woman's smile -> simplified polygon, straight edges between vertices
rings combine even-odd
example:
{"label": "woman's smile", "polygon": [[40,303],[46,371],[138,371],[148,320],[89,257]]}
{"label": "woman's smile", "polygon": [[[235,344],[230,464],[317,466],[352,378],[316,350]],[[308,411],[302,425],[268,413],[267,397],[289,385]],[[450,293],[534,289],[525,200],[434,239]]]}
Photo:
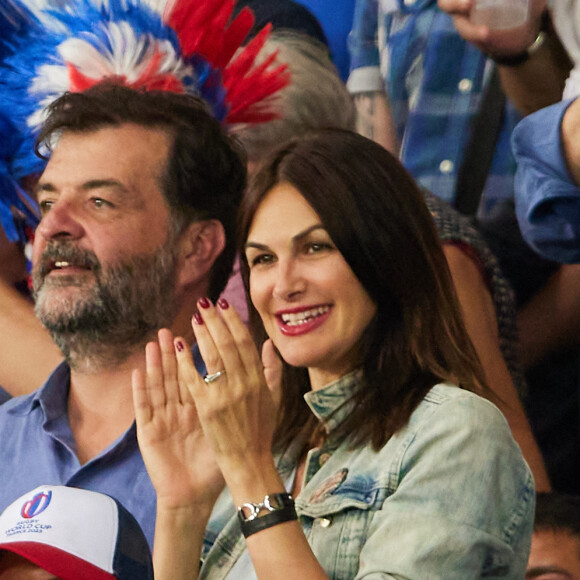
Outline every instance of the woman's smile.
{"label": "woman's smile", "polygon": [[280,331],[287,336],[295,336],[303,334],[319,328],[327,319],[330,314],[331,305],[325,305],[310,307],[300,307],[278,312],[276,315],[279,320]]}

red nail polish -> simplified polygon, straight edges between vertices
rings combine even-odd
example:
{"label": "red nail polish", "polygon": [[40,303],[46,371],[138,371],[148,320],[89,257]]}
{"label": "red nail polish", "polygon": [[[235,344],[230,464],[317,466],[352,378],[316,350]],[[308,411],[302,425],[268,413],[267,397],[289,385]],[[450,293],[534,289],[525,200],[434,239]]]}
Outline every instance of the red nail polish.
{"label": "red nail polish", "polygon": [[222,297],[223,298],[219,298],[217,302],[218,306],[222,309],[225,310],[229,308],[229,304],[227,300],[226,299]]}
{"label": "red nail polish", "polygon": [[209,299],[205,297],[203,297],[198,300],[198,305],[202,308],[206,309],[210,307],[211,305],[211,303]]}
{"label": "red nail polish", "polygon": [[194,323],[198,325],[202,325],[204,324],[203,319],[200,314],[196,312],[193,316]]}
{"label": "red nail polish", "polygon": [[179,340],[175,342],[175,346],[178,352],[182,352],[184,349],[185,348],[183,342]]}

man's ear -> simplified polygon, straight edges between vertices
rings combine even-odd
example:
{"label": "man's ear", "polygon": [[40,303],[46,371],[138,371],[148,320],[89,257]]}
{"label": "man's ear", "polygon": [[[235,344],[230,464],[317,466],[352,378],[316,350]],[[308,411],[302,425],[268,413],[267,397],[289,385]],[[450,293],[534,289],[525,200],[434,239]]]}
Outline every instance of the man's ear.
{"label": "man's ear", "polygon": [[226,241],[225,232],[223,226],[219,220],[214,219],[205,221],[195,222],[189,226],[181,236],[180,245],[178,281],[179,286],[189,286],[197,283],[208,275],[214,263],[225,247]]}

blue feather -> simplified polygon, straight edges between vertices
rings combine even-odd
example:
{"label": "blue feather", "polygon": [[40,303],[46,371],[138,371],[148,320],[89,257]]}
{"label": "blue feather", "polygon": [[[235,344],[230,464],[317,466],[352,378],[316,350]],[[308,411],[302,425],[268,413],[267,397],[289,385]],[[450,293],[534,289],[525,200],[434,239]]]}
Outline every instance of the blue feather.
{"label": "blue feather", "polygon": [[39,89],[38,81],[46,64],[65,68],[67,64],[58,49],[64,42],[76,38],[87,43],[105,57],[114,51],[110,33],[111,24],[127,24],[139,42],[132,48],[140,53],[132,56],[136,62],[147,57],[159,42],[168,42],[177,55],[181,55],[182,63],[191,67],[192,73],[181,79],[187,92],[198,95],[209,104],[215,117],[219,120],[224,120],[228,112],[228,104],[220,70],[215,69],[203,58],[197,55],[183,58],[176,33],[162,20],[162,15],[146,6],[143,0],[109,0],[104,3],[100,0],[61,0],[59,7],[54,0],[52,7],[32,13],[21,7],[17,0],[1,0],[8,8],[2,14],[4,24],[17,22],[17,28],[27,33],[11,34],[10,51],[0,69],[0,115],[11,119],[16,131],[21,137],[8,162],[8,170],[15,179],[43,171],[45,163],[33,153],[38,127],[31,125],[31,118],[44,109],[45,104],[57,98],[64,89],[46,88]]}
{"label": "blue feather", "polygon": [[26,33],[27,25],[33,17],[26,7],[19,2],[12,0],[5,0],[0,5],[0,60],[12,52],[11,42],[16,34],[22,35]]}
{"label": "blue feather", "polygon": [[61,10],[52,9],[45,12],[52,18],[42,26],[30,13],[27,22],[27,34],[14,37],[12,54],[6,57],[0,71],[0,114],[10,117],[13,121],[17,131],[24,136],[21,145],[10,162],[10,172],[18,179],[30,174],[42,171],[45,163],[34,155],[34,148],[37,132],[28,125],[31,116],[43,108],[42,103],[45,99],[52,101],[61,95],[48,93],[32,93],[30,89],[43,66],[49,64],[67,66],[57,49],[63,42],[72,38],[78,38],[87,42],[101,53],[112,52],[111,40],[107,33],[107,24],[125,22],[145,41],[144,52],[158,40],[169,41],[179,54],[179,43],[174,31],[163,23],[160,15],[144,6],[137,0],[110,0],[107,8],[95,5],[91,0],[78,0],[73,4],[64,5]]}
{"label": "blue feather", "polygon": [[9,241],[26,243],[25,227],[29,227],[32,231],[38,223],[38,217],[31,208],[36,208],[35,202],[23,192],[8,170],[8,161],[10,157],[17,148],[19,135],[14,129],[13,125],[5,118],[0,115],[0,223]]}

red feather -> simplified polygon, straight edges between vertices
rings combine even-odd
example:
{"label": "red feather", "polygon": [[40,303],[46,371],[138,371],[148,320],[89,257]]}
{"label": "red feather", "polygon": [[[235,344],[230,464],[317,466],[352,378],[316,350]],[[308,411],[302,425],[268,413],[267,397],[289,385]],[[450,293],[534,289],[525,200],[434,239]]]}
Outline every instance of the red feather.
{"label": "red feather", "polygon": [[93,86],[103,79],[94,79],[83,74],[75,67],[71,64],[67,62],[67,67],[69,76],[70,86],[70,92],[81,92]]}
{"label": "red feather", "polygon": [[214,64],[219,68],[225,68],[241,45],[254,25],[255,19],[253,13],[248,7],[244,7],[225,32],[219,60]]}
{"label": "red feather", "polygon": [[257,56],[265,44],[266,40],[272,29],[272,25],[270,23],[263,28],[224,70],[224,84],[228,89],[234,85],[237,81],[242,79],[249,71],[252,67]]}
{"label": "red feather", "polygon": [[271,96],[289,84],[290,76],[287,66],[280,66],[270,69],[276,58],[276,54],[269,56],[260,66],[255,66],[256,57],[263,47],[272,29],[270,24],[263,28],[239,54],[235,55],[254,24],[254,15],[248,7],[243,8],[232,22],[231,18],[234,8],[234,0],[178,0],[169,9],[164,19],[176,32],[185,58],[196,54],[206,59],[213,68],[222,71],[222,81],[226,90],[227,100],[230,109],[226,119],[227,123],[247,122],[252,123],[270,120],[279,116],[271,109],[272,103]]}
{"label": "red feather", "polygon": [[157,49],[149,64],[137,79],[129,85],[136,87],[141,87],[147,90],[160,90],[180,93],[184,92],[184,88],[182,82],[173,75],[168,73],[162,74],[158,73],[162,60],[162,56]]}
{"label": "red feather", "polygon": [[137,79],[131,83],[127,82],[126,76],[122,75],[111,75],[105,78],[101,77],[95,78],[89,77],[80,72],[74,65],[67,63],[71,92],[81,92],[101,82],[106,79],[107,81],[133,87],[143,88],[147,90],[160,90],[180,93],[184,92],[183,84],[174,76],[168,73],[162,74],[156,73],[159,69],[161,63],[162,57],[160,53],[156,51],[151,61]]}

